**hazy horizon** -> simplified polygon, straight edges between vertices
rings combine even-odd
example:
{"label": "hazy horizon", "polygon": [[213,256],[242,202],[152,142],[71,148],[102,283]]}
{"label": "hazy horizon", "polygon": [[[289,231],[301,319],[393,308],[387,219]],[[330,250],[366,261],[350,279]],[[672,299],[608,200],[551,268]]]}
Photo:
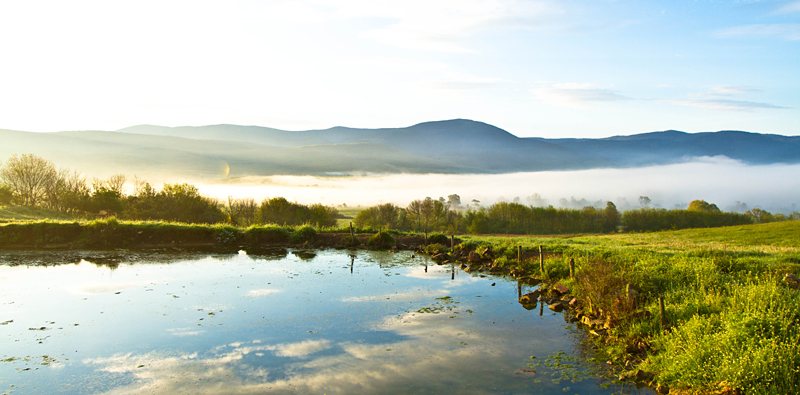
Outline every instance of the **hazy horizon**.
{"label": "hazy horizon", "polygon": [[[282,197],[304,204],[317,203],[328,205],[369,206],[382,203],[393,203],[403,207],[415,199],[446,197],[451,194],[458,194],[464,206],[476,198],[483,207],[501,201],[516,201],[528,205],[582,208],[581,199],[604,206],[606,201],[613,201],[620,210],[640,208],[638,196],[648,196],[652,201],[649,207],[674,208],[686,208],[691,200],[701,199],[715,204],[725,211],[744,211],[751,208],[759,208],[776,213],[787,213],[800,210],[800,182],[793,176],[800,173],[800,164],[749,165],[723,157],[704,157],[677,164],[618,169],[599,169],[568,171],[550,171],[496,174],[395,174],[360,176],[283,176],[249,177],[217,183],[204,181],[195,181],[200,193],[225,201],[229,195],[235,198],[253,198],[258,202],[265,198]],[[559,199],[576,200],[578,204],[563,205]],[[528,198],[537,192],[543,200],[537,202]]]}

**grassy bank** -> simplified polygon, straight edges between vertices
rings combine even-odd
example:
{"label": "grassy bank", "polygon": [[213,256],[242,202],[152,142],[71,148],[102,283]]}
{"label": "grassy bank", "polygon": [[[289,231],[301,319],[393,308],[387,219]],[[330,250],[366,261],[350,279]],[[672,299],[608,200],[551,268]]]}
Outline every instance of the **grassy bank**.
{"label": "grassy bank", "polygon": [[[781,394],[800,393],[800,301],[797,290],[784,277],[787,273],[800,276],[800,220],[777,223],[653,233],[566,238],[515,238],[471,237],[471,242],[493,244],[494,262],[520,267],[528,274],[559,282],[571,289],[580,307],[572,313],[594,320],[597,336],[593,341],[602,355],[618,367],[621,376],[634,376],[640,369],[640,380],[675,392],[700,390],[711,393]],[[539,272],[538,245],[545,249],[545,274]],[[515,262],[517,244],[529,251],[521,264]],[[568,264],[570,257],[576,262],[575,278],[570,280]],[[665,327],[661,323],[659,297],[664,299]]]}
{"label": "grassy bank", "polygon": [[[332,247],[371,246],[370,239],[377,230],[354,228],[355,240],[351,239],[349,226],[342,228],[316,228],[309,226],[296,226],[256,225],[244,228],[221,224],[190,224],[155,221],[120,221],[114,218],[98,220],[44,220],[34,221],[18,220],[4,223],[0,222],[0,248],[142,248],[160,246],[270,246],[301,245],[308,247]],[[392,239],[392,243],[422,244],[424,240],[423,236],[412,233],[402,233],[391,231],[397,236],[397,240]]]}
{"label": "grassy bank", "polygon": [[[460,236],[462,242],[450,251],[448,236],[432,234],[425,250],[441,262],[456,261],[465,270],[508,274],[528,283],[563,284],[572,291],[566,299],[577,298],[567,313],[587,324],[593,335],[586,341],[593,342],[599,356],[612,363],[619,376],[637,377],[640,382],[676,392],[771,394],[800,393],[800,299],[797,291],[784,278],[787,273],[800,277],[800,220],[765,224],[633,234],[560,237],[520,237]],[[253,226],[245,229],[221,225],[195,225],[155,222],[124,222],[112,219],[99,221],[49,221],[0,224],[0,247],[12,248],[135,247],[157,245],[302,245],[320,247],[352,247],[348,228],[318,230],[308,227]],[[357,245],[398,242],[411,249],[424,243],[421,235],[392,232],[379,237],[370,231],[357,229]],[[539,246],[543,246],[544,272],[540,271]],[[569,259],[575,262],[575,276],[570,278]],[[662,323],[659,298],[664,299],[664,319]]]}

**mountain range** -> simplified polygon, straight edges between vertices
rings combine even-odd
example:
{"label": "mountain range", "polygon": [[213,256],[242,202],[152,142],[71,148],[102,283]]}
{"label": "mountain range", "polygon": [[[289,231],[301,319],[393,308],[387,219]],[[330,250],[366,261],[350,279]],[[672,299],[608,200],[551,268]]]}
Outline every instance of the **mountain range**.
{"label": "mountain range", "polygon": [[673,130],[595,139],[574,139],[520,138],[502,129],[485,123],[462,119],[421,123],[403,128],[364,129],[337,127],[322,130],[290,131],[258,126],[216,125],[193,127],[135,126],[115,131],[70,131],[51,133],[33,133],[0,129],[0,161],[13,154],[34,153],[52,161],[59,166],[72,168],[93,176],[102,177],[115,173],[136,174],[146,177],[176,177],[198,179],[216,179],[247,176],[286,175],[337,175],[371,173],[505,173],[509,172],[633,167],[674,163],[704,156],[724,156],[751,164],[800,163],[800,137],[732,131],[688,133]]}

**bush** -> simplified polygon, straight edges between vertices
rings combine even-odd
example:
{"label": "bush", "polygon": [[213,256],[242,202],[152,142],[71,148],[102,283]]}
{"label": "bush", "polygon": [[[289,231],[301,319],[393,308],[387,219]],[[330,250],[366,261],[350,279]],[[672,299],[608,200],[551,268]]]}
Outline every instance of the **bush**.
{"label": "bush", "polygon": [[269,243],[284,242],[290,240],[290,232],[284,228],[276,226],[252,226],[245,230],[245,237],[248,243]]}
{"label": "bush", "polygon": [[313,240],[317,233],[315,229],[309,225],[305,225],[297,229],[296,228],[290,237],[290,241],[297,244]]}
{"label": "bush", "polygon": [[385,232],[381,232],[374,235],[368,241],[368,245],[375,248],[388,248],[395,245],[396,241],[394,237],[390,234]]}
{"label": "bush", "polygon": [[449,245],[450,243],[450,239],[447,235],[440,233],[432,233],[434,234],[430,234],[428,238],[428,242],[434,244]]}

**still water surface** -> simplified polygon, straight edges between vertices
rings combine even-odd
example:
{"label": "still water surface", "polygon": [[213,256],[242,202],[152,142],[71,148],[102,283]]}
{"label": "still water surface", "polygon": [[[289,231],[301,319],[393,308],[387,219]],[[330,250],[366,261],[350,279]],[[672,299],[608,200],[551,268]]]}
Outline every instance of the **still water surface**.
{"label": "still water surface", "polygon": [[546,308],[527,310],[517,303],[518,284],[511,279],[462,272],[450,266],[438,266],[410,253],[276,250],[257,253],[75,252],[51,253],[0,251],[0,358],[0,394],[14,393],[133,394],[213,393],[238,394],[279,393],[343,393],[586,394],[637,393],[636,389],[614,385],[593,375],[604,368],[577,344],[581,331]]}

